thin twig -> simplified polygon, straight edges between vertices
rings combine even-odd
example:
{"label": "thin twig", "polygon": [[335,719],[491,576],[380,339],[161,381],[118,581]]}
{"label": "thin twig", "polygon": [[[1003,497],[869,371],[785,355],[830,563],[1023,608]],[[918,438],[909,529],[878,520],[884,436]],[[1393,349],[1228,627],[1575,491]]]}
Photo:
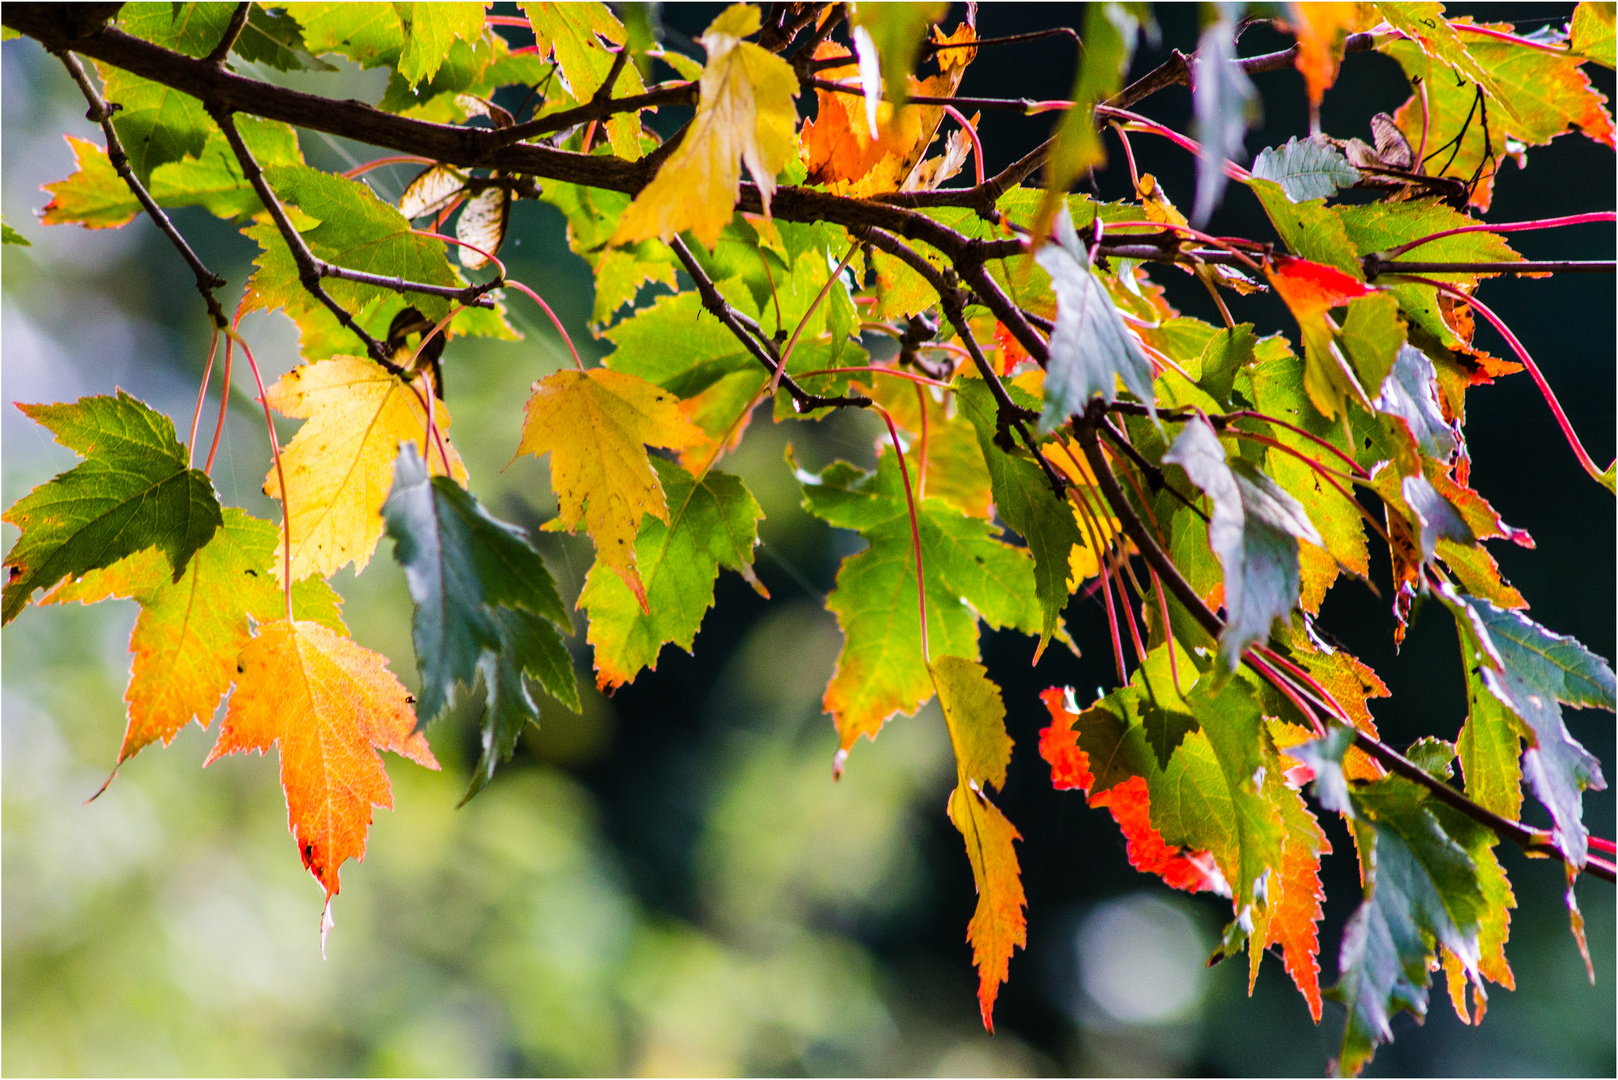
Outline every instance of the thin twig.
{"label": "thin twig", "polygon": [[252,3],[243,2],[238,4],[219,42],[206,58],[207,62],[219,65],[224,64],[248,21]]}
{"label": "thin twig", "polygon": [[227,281],[206,267],[133,171],[111,119],[115,107],[109,107],[90,80],[83,66],[72,51],[61,50],[56,53],[79,87],[90,107],[86,118],[101,125],[107,144],[108,157],[115,170],[157,226],[181,255],[192,270],[198,291],[202,294],[217,332],[229,324],[222,307],[213,291],[226,285]]}

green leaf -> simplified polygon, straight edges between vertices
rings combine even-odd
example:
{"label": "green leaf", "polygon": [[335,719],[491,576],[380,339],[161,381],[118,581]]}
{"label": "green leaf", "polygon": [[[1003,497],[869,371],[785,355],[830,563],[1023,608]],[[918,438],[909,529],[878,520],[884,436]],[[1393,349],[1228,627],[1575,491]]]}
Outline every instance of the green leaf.
{"label": "green leaf", "polygon": [[667,499],[669,522],[645,515],[636,539],[636,564],[646,590],[647,612],[617,573],[597,562],[588,573],[578,604],[589,611],[588,641],[594,646],[598,685],[605,690],[632,681],[644,667],[654,669],[663,644],[671,642],[690,652],[706,611],[713,606],[715,584],[721,567],[741,573],[761,594],[767,595],[752,570],[758,523],[765,515],[739,478],[711,470],[699,480],[672,462],[651,458]]}
{"label": "green leaf", "polygon": [[1593,0],[1582,0],[1575,9],[1571,24],[1571,37],[1570,46],[1572,51],[1610,69],[1615,68],[1615,16],[1613,3]]}
{"label": "green leaf", "polygon": [[132,170],[142,183],[149,183],[154,169],[163,164],[195,157],[200,154],[217,128],[198,99],[111,66],[97,64],[103,79],[105,101],[121,106],[111,120],[127,155]]}
{"label": "green leaf", "polygon": [[127,34],[195,58],[206,57],[221,41],[237,5],[230,2],[176,3],[140,2],[123,4],[119,12],[119,23]]}
{"label": "green leaf", "polygon": [[411,86],[434,76],[457,41],[474,42],[484,34],[485,6],[480,0],[469,2],[438,2],[426,3],[396,2],[394,6],[401,24],[403,40],[397,71]]}
{"label": "green leaf", "polygon": [[60,444],[81,454],[87,460],[36,489],[8,509],[2,518],[23,532],[4,560],[10,574],[4,590],[3,621],[8,622],[24,609],[35,589],[48,588],[62,579],[109,566],[127,556],[156,545],[168,559],[177,582],[193,554],[209,540],[222,522],[220,506],[208,476],[188,466],[186,448],[179,443],[171,420],[120,390],[116,397],[94,396],[69,404],[19,406],[24,413],[52,431]]}
{"label": "green leaf", "polygon": [[[1471,36],[1465,41],[1443,16],[1444,4],[1435,0],[1411,0],[1411,2],[1386,2],[1378,5],[1379,12],[1392,27],[1403,32],[1408,41],[1393,41],[1384,46],[1384,50],[1396,53],[1401,45],[1418,50],[1452,73],[1446,81],[1453,84],[1462,81],[1455,76],[1462,76],[1479,85],[1513,119],[1522,114],[1514,95],[1505,93],[1506,87],[1496,81],[1494,73],[1499,64],[1481,62],[1478,53],[1490,43]],[[1439,80],[1433,79],[1435,89]]]}
{"label": "green leaf", "polygon": [[1254,350],[1257,342],[1251,323],[1243,323],[1233,328],[1221,329],[1208,338],[1198,357],[1200,372],[1198,385],[1211,396],[1223,404],[1229,402],[1236,373],[1251,364],[1255,358]]}
{"label": "green leaf", "polygon": [[1403,1009],[1422,1019],[1428,1006],[1429,964],[1440,945],[1459,958],[1470,977],[1477,981],[1480,923],[1487,909],[1476,864],[1424,804],[1425,790],[1402,778],[1392,776],[1354,791],[1359,848],[1363,856],[1365,899],[1345,927],[1339,963],[1340,979],[1327,994],[1345,1005],[1348,1013],[1338,1071],[1346,1076],[1358,1073],[1378,1045],[1392,1040],[1391,1015]]}
{"label": "green leaf", "polygon": [[499,607],[492,610],[499,640],[499,650],[484,651],[478,664],[487,690],[486,706],[480,730],[481,753],[461,805],[477,794],[492,778],[498,762],[510,760],[517,741],[528,723],[539,723],[539,710],[528,690],[527,679],[534,680],[565,707],[578,714],[581,708],[571,658],[555,627],[545,619],[519,608]]}
{"label": "green leaf", "polygon": [[1267,639],[1274,619],[1286,617],[1299,601],[1299,539],[1319,546],[1324,543],[1300,504],[1266,475],[1239,460],[1228,464],[1223,446],[1209,424],[1200,418],[1188,422],[1162,461],[1182,466],[1191,480],[1213,500],[1214,508],[1208,529],[1209,545],[1218,557],[1224,573],[1226,625],[1220,636],[1220,661],[1227,672],[1234,672],[1248,643]]}
{"label": "green leaf", "polygon": [[395,482],[381,513],[415,605],[411,634],[423,680],[416,708],[422,724],[432,721],[454,699],[456,683],[471,686],[483,652],[502,652],[503,644],[494,609],[499,606],[525,610],[568,630],[571,626],[551,576],[521,530],[490,516],[472,496],[448,477],[430,477],[414,443],[402,444],[395,465]]}
{"label": "green leaf", "polygon": [[[552,3],[519,3],[536,35],[536,50],[540,56],[552,55],[574,99],[581,103],[591,100],[613,68],[614,54],[604,46],[603,41],[622,46],[628,35],[623,25],[605,4],[590,0],[586,2]],[[607,134],[616,155],[633,161],[641,156],[639,112],[623,112],[606,121]],[[639,69],[631,62],[621,71],[613,88],[613,97],[630,97],[645,90]]]}
{"label": "green leaf", "polygon": [[247,21],[234,47],[234,52],[244,60],[265,64],[279,71],[307,70],[314,71],[337,71],[336,67],[318,59],[309,52],[297,21],[283,10],[272,11],[256,3],[250,9]]}
{"label": "green leaf", "polygon": [[[463,283],[449,264],[443,242],[413,233],[410,222],[361,183],[301,165],[287,165],[265,171],[280,199],[292,203],[316,224],[302,233],[315,256],[350,269],[442,286],[457,287]],[[319,303],[302,288],[291,254],[273,223],[259,222],[243,230],[263,248],[249,285],[249,309],[285,306],[293,315]],[[330,277],[322,285],[333,298],[352,311],[392,290]],[[410,302],[434,322],[449,313],[449,302],[441,297],[414,294]]]}
{"label": "green leaf", "polygon": [[1106,163],[1106,152],[1095,122],[1094,107],[1118,92],[1130,68],[1138,33],[1143,20],[1155,31],[1148,5],[1109,1],[1090,5],[1086,10],[1077,72],[1070,99],[1074,105],[1063,113],[1054,133],[1054,141],[1047,161],[1043,196],[1031,230],[1036,237],[1043,237],[1056,217],[1061,200],[1080,177]]}
{"label": "green leaf", "polygon": [[1337,337],[1363,386],[1370,388],[1382,387],[1406,340],[1406,329],[1396,297],[1379,293],[1349,301],[1346,318]]}
{"label": "green leaf", "polygon": [[954,382],[958,403],[975,428],[981,453],[987,463],[996,510],[1010,527],[1024,537],[1034,564],[1035,589],[1043,617],[1039,650],[1043,649],[1056,629],[1070,594],[1068,583],[1071,553],[1082,539],[1072,507],[1054,493],[1043,470],[1020,445],[1015,452],[1007,452],[995,441],[999,430],[998,409],[987,386],[979,379],[959,378]]}
{"label": "green leaf", "polygon": [[7,245],[32,246],[31,241],[25,238],[22,234],[0,219],[0,246]]}
{"label": "green leaf", "polygon": [[[1517,734],[1530,740],[1521,757],[1522,769],[1537,797],[1551,814],[1556,839],[1575,864],[1582,864],[1587,850],[1587,831],[1582,821],[1582,792],[1587,789],[1603,790],[1606,786],[1599,763],[1568,732],[1560,705],[1611,710],[1618,708],[1618,688],[1610,665],[1570,637],[1554,634],[1515,611],[1504,610],[1478,597],[1439,594],[1456,618],[1468,675],[1470,710],[1462,738],[1462,763],[1471,789],[1473,774],[1500,805],[1521,799],[1507,759],[1515,752]],[[1481,694],[1486,692],[1510,714],[1504,715]]]}
{"label": "green leaf", "polygon": [[1147,743],[1155,756],[1160,769],[1168,770],[1173,753],[1188,735],[1201,729],[1197,718],[1189,713],[1147,702],[1141,710],[1143,732]]}
{"label": "green leaf", "polygon": [[1364,271],[1353,255],[1342,225],[1334,210],[1326,208],[1322,198],[1300,203],[1289,198],[1278,184],[1256,177],[1248,184],[1259,199],[1281,239],[1290,252],[1312,261],[1335,267],[1358,280],[1364,280]]}
{"label": "green leaf", "polygon": [[[844,749],[850,748],[861,734],[874,737],[886,719],[897,711],[910,715],[934,694],[931,678],[922,653],[914,544],[904,485],[894,455],[884,451],[873,474],[838,461],[817,476],[799,471],[806,510],[832,525],[857,530],[870,546],[843,561],[826,607],[837,615],[845,640],[836,671],[826,691],[824,706],[835,717]],[[1032,561],[1025,550],[1006,544],[990,522],[965,516],[941,500],[929,498],[916,507],[926,585],[928,640],[932,655],[978,656],[978,618],[995,628],[1011,627],[1036,634],[1044,621],[1035,596]]]}
{"label": "green leaf", "polygon": [[356,10],[351,4],[338,2],[291,2],[284,5],[285,9],[302,27],[304,41],[309,51],[317,55],[334,52],[353,60],[365,68],[397,64],[403,44],[404,30],[397,11],[393,4],[372,3]]}
{"label": "green leaf", "polygon": [[1379,412],[1394,416],[1403,422],[1424,455],[1445,462],[1450,461],[1460,445],[1455,431],[1445,419],[1438,401],[1436,387],[1437,373],[1431,361],[1420,350],[1404,344],[1397,351],[1396,359],[1380,384],[1380,394],[1374,402]]}
{"label": "green leaf", "polygon": [[1153,409],[1152,370],[1138,342],[1129,334],[1107,290],[1089,268],[1087,251],[1077,237],[1065,205],[1055,220],[1058,243],[1041,246],[1034,258],[1050,274],[1058,299],[1056,326],[1050,338],[1050,358],[1044,385],[1045,407],[1039,425],[1042,432],[1053,430],[1075,414],[1083,412],[1092,398],[1099,396],[1109,404],[1115,400],[1119,378],[1140,401]]}
{"label": "green leaf", "polygon": [[1280,147],[1264,148],[1255,158],[1251,171],[1254,179],[1271,181],[1278,185],[1290,201],[1299,203],[1330,198],[1341,189],[1351,187],[1361,178],[1359,172],[1349,164],[1341,152],[1331,146],[1308,139],[1293,137]]}

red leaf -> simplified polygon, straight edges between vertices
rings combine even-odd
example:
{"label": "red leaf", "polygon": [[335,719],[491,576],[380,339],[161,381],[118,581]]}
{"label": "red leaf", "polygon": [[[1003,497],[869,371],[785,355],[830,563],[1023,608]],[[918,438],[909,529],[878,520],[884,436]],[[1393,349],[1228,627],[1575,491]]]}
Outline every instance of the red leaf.
{"label": "red leaf", "polygon": [[1300,320],[1306,316],[1322,314],[1332,308],[1345,305],[1351,300],[1373,294],[1375,290],[1345,273],[1330,266],[1288,256],[1277,255],[1272,257],[1267,276],[1279,295]]}

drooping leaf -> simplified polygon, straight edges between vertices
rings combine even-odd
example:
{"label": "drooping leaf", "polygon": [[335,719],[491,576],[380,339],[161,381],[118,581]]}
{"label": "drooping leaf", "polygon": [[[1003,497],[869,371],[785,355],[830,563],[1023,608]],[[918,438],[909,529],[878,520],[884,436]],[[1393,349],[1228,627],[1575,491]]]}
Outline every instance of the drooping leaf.
{"label": "drooping leaf", "polygon": [[1044,238],[1057,216],[1065,194],[1086,172],[1106,164],[1106,153],[1094,119],[1094,107],[1117,93],[1129,71],[1143,15],[1150,26],[1150,16],[1142,5],[1109,1],[1088,6],[1081,35],[1082,43],[1074,86],[1070,98],[1074,105],[1063,113],[1054,133],[1055,141],[1046,160],[1044,192],[1030,229],[1035,238]]}
{"label": "drooping leaf", "polygon": [[1050,360],[1045,379],[1045,406],[1039,425],[1042,432],[1050,431],[1086,408],[1091,398],[1098,396],[1110,404],[1116,398],[1118,379],[1142,402],[1151,407],[1154,402],[1151,367],[1137,341],[1128,331],[1108,291],[1089,269],[1088,252],[1079,240],[1065,205],[1055,219],[1057,242],[1039,248],[1034,258],[1049,273],[1058,298],[1057,325],[1050,338]]}
{"label": "drooping leaf", "polygon": [[492,779],[498,763],[510,760],[520,737],[528,724],[539,724],[540,712],[530,693],[528,680],[536,681],[547,693],[576,714],[581,709],[571,657],[551,621],[523,609],[503,606],[493,610],[499,645],[497,650],[484,650],[478,663],[486,688],[486,704],[480,727],[480,756],[461,804],[471,799]]}
{"label": "drooping leaf", "polygon": [[1406,344],[1398,349],[1394,362],[1380,385],[1380,392],[1374,403],[1379,412],[1397,417],[1402,421],[1425,456],[1445,462],[1451,460],[1459,445],[1455,432],[1444,417],[1436,394],[1436,373],[1430,360],[1419,350]]}
{"label": "drooping leaf", "polygon": [[206,765],[228,754],[279,746],[282,785],[286,793],[291,831],[305,865],[325,889],[328,905],[339,889],[339,867],[349,858],[362,859],[373,806],[392,807],[391,786],[376,749],[391,750],[431,769],[439,767],[423,735],[417,732],[409,695],[385,665],[385,659],[315,622],[282,620],[264,624],[237,660],[237,684]]}
{"label": "drooping leaf", "polygon": [[1350,398],[1369,408],[1369,399],[1335,340],[1334,327],[1328,313],[1330,309],[1371,294],[1373,290],[1354,278],[1332,267],[1304,260],[1276,257],[1266,272],[1270,283],[1290,309],[1299,326],[1306,362],[1305,388],[1312,403],[1327,419],[1334,418],[1343,412]]}
{"label": "drooping leaf", "polygon": [[[902,432],[907,433],[917,454],[916,466],[918,491],[945,501],[970,517],[988,518],[995,499],[989,472],[969,408],[960,396],[896,378],[878,378],[863,386],[863,391],[884,407]],[[924,414],[926,438],[925,469],[919,458]]]}
{"label": "drooping leaf", "polygon": [[667,521],[651,516],[643,518],[637,539],[635,564],[645,588],[645,604],[600,560],[589,570],[578,604],[589,612],[589,642],[594,646],[598,686],[606,691],[633,680],[642,668],[654,668],[663,644],[671,642],[690,652],[704,616],[714,601],[714,586],[721,567],[741,573],[761,594],[764,589],[752,572],[753,552],[763,511],[738,478],[711,470],[697,480],[679,466],[661,459],[651,459],[668,504]]}
{"label": "drooping leaf", "polygon": [[967,938],[980,974],[979,1001],[984,1027],[993,1032],[992,1015],[1000,984],[1008,980],[1009,961],[1015,949],[1026,946],[1025,898],[1013,842],[1021,837],[987,797],[987,788],[999,789],[1004,783],[1013,745],[1005,729],[1005,710],[1000,691],[981,665],[957,656],[942,656],[930,665],[931,675],[950,733],[956,757],[958,782],[948,804],[949,816],[965,839],[979,897],[977,907],[969,925]]}
{"label": "drooping leaf", "polygon": [[114,396],[97,396],[59,405],[18,405],[24,413],[53,432],[58,443],[84,456],[85,461],[32,491],[5,511],[2,519],[22,532],[4,560],[8,575],[4,590],[3,621],[8,622],[19,614],[37,589],[48,589],[61,580],[108,567],[151,546],[164,554],[175,582],[180,579],[194,553],[210,540],[223,520],[217,496],[207,474],[189,467],[186,450],[178,441],[172,421],[121,390]]}
{"label": "drooping leaf", "polygon": [[470,199],[462,208],[456,224],[456,237],[471,247],[459,247],[459,260],[466,269],[479,269],[489,264],[490,257],[497,256],[509,227],[513,198],[510,190],[502,187],[491,187]]}
{"label": "drooping leaf", "polygon": [[1224,449],[1208,422],[1199,418],[1188,421],[1163,461],[1180,465],[1213,502],[1213,513],[1208,529],[1209,544],[1223,567],[1226,625],[1220,636],[1220,662],[1226,671],[1234,672],[1248,643],[1267,639],[1274,619],[1285,618],[1299,600],[1298,543],[1301,539],[1320,547],[1323,541],[1300,504],[1266,475],[1239,460],[1227,463]]}
{"label": "drooping leaf", "polygon": [[1424,1018],[1428,1002],[1429,966],[1439,946],[1457,956],[1470,978],[1477,979],[1479,924],[1487,908],[1475,864],[1424,804],[1423,789],[1400,777],[1390,777],[1353,792],[1366,898],[1345,927],[1339,965],[1340,979],[1328,994],[1345,1005],[1348,1015],[1337,1071],[1344,1075],[1357,1075],[1379,1044],[1392,1040],[1391,1016],[1400,1009]]}
{"label": "drooping leaf", "polygon": [[474,42],[484,33],[485,5],[478,0],[452,2],[411,3],[402,1],[394,5],[401,25],[402,44],[396,70],[412,86],[436,74],[456,41]]}
{"label": "drooping leaf", "polygon": [[[1283,146],[1263,149],[1255,158],[1251,171],[1253,178],[1271,181],[1278,184],[1289,200],[1299,203],[1332,197],[1341,189],[1353,186],[1360,178],[1359,172],[1349,164],[1340,151],[1323,143],[1292,137]],[[1294,9],[1309,11],[1319,8],[1353,7],[1353,4],[1311,3],[1294,5]],[[1300,52],[1299,64],[1304,63]]]}
{"label": "drooping leaf", "polygon": [[[1326,90],[1335,83],[1347,35],[1361,27],[1361,5],[1350,0],[1314,0],[1314,2],[1296,2],[1288,4],[1286,23],[1298,40],[1298,53],[1295,60],[1296,69],[1303,75],[1311,104],[1318,109]],[[1323,197],[1317,193],[1304,198]],[[1318,1004],[1315,1009],[1318,1022]]]}
{"label": "drooping leaf", "polygon": [[431,477],[414,443],[404,443],[394,466],[394,485],[381,511],[415,606],[412,637],[423,680],[416,710],[422,724],[432,721],[454,699],[456,683],[471,687],[483,651],[502,651],[494,607],[521,608],[567,630],[571,628],[553,579],[522,531],[491,516],[463,487],[443,476]]}
{"label": "drooping leaf", "polygon": [[[419,394],[376,364],[350,356],[339,356],[296,367],[267,390],[267,403],[282,415],[308,420],[281,452],[281,471],[285,472],[292,548],[292,575],[295,581],[313,572],[325,578],[352,560],[359,571],[367,565],[384,528],[381,511],[393,481],[393,469],[401,441],[419,444],[426,438],[426,417]],[[441,401],[434,410],[434,420],[450,459],[450,474],[463,484],[467,473],[447,434],[452,419]],[[263,489],[272,498],[282,497],[280,474],[272,464]],[[444,465],[436,443],[428,460],[435,472],[442,473]]]}
{"label": "drooping leaf", "polygon": [[776,176],[793,151],[796,114],[792,100],[798,92],[797,78],[784,60],[741,38],[760,28],[758,8],[736,3],[720,15],[700,39],[708,52],[696,114],[679,145],[622,216],[611,242],[616,246],[655,237],[666,242],[688,228],[702,244],[712,246],[735,209],[744,161],[762,199],[767,219]]}
{"label": "drooping leaf", "polygon": [[987,386],[979,379],[957,379],[954,385],[960,406],[975,427],[982,458],[987,462],[996,509],[1005,522],[1024,537],[1033,560],[1035,587],[1043,617],[1039,650],[1048,643],[1070,596],[1068,584],[1071,557],[1081,537],[1073,509],[1054,493],[1044,471],[1025,453],[1006,452],[995,440],[999,429],[998,410]]}
{"label": "drooping leaf", "polygon": [[664,490],[646,455],[646,445],[678,450],[702,436],[679,409],[673,395],[633,375],[603,368],[582,372],[562,370],[535,384],[527,405],[518,454],[551,455],[551,483],[558,497],[561,527],[573,530],[583,521],[596,547],[598,561],[618,574],[648,614],[645,590],[636,566],[635,538],[644,513],[666,523],[669,519]]}
{"label": "drooping leaf", "polygon": [[[802,473],[805,509],[832,525],[857,530],[870,546],[843,561],[826,607],[837,615],[845,641],[823,705],[835,718],[842,748],[849,749],[862,734],[873,738],[887,718],[898,711],[910,716],[933,695],[933,685],[922,653],[914,544],[905,491],[895,456],[884,451],[873,474],[838,461],[818,475]],[[929,648],[934,655],[977,656],[978,620],[1035,634],[1043,621],[1035,597],[1031,560],[1024,550],[1006,544],[988,521],[968,517],[939,500],[928,498],[916,506],[925,580]]]}
{"label": "drooping leaf", "polygon": [[1396,297],[1381,292],[1349,301],[1347,315],[1338,335],[1339,342],[1361,383],[1367,389],[1383,387],[1389,371],[1393,369],[1407,338],[1407,328]]}
{"label": "drooping leaf", "polygon": [[1267,885],[1267,903],[1255,907],[1249,942],[1250,960],[1249,995],[1254,987],[1265,948],[1280,947],[1286,970],[1308,1004],[1312,1018],[1318,1025],[1322,1011],[1318,960],[1319,944],[1318,925],[1322,917],[1325,892],[1319,878],[1320,858],[1332,850],[1320,825],[1297,792],[1288,785],[1279,769],[1266,771],[1262,792],[1278,812],[1282,826],[1281,859]]}
{"label": "drooping leaf", "polygon": [[1221,200],[1227,181],[1224,164],[1245,157],[1244,138],[1258,111],[1258,95],[1247,75],[1236,63],[1236,5],[1222,4],[1215,6],[1220,15],[1205,28],[1198,42],[1199,74],[1193,86],[1194,131],[1202,147],[1198,162],[1196,196],[1190,222],[1200,229]]}
{"label": "drooping leaf", "polygon": [[[40,603],[95,602],[111,597],[136,599],[141,609],[129,644],[134,666],[126,694],[128,725],[118,759],[120,765],[152,742],[168,743],[193,718],[206,728],[236,673],[236,659],[251,638],[250,619],[261,624],[285,618],[284,596],[269,569],[278,557],[275,525],[228,506],[221,525],[188,564],[177,582],[164,556],[153,547],[54,588]],[[294,615],[346,634],[338,610],[340,598],[323,579],[310,578],[293,585]]]}
{"label": "drooping leaf", "polygon": [[1582,792],[1587,789],[1603,790],[1606,784],[1598,761],[1570,734],[1564,721],[1560,704],[1610,710],[1618,709],[1618,684],[1608,663],[1568,636],[1554,634],[1515,611],[1504,610],[1480,598],[1439,594],[1456,618],[1468,680],[1469,711],[1460,749],[1469,791],[1475,787],[1496,806],[1520,804],[1515,757],[1519,734],[1529,740],[1521,758],[1522,773],[1552,817],[1554,837],[1576,866],[1585,859],[1588,832],[1582,821]]}

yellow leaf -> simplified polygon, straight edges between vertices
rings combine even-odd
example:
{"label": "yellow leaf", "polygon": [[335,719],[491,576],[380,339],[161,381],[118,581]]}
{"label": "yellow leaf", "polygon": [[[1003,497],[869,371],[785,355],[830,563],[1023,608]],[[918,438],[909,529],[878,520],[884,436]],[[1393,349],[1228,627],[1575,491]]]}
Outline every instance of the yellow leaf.
{"label": "yellow leaf", "polygon": [[697,112],[678,147],[626,211],[610,243],[618,246],[654,237],[666,242],[688,229],[705,245],[711,247],[733,215],[741,182],[740,163],[744,161],[759,190],[767,219],[776,177],[794,147],[796,114],[792,99],[799,93],[796,77],[786,61],[740,38],[760,28],[758,8],[740,3],[721,13],[700,40],[709,54],[702,76]]}
{"label": "yellow leaf", "polygon": [[643,513],[649,513],[666,523],[669,519],[664,492],[645,451],[646,444],[677,451],[706,437],[684,414],[675,395],[633,375],[601,368],[584,372],[562,370],[535,384],[526,411],[518,454],[551,455],[551,481],[559,502],[560,522],[571,531],[583,520],[601,561],[619,574],[647,611],[644,588],[636,569],[634,543]]}
{"label": "yellow leaf", "polygon": [[1008,980],[1010,957],[1016,947],[1026,947],[1026,897],[1020,881],[1020,869],[1012,841],[1022,838],[1008,820],[982,793],[963,784],[953,790],[948,805],[949,817],[964,837],[978,893],[978,903],[968,928],[968,938],[980,977],[979,997],[981,1014],[986,1028],[992,1032],[992,1011],[1000,984]]}
{"label": "yellow leaf", "polygon": [[324,885],[328,900],[339,890],[339,868],[348,858],[363,859],[373,805],[392,808],[390,783],[376,748],[391,750],[432,769],[439,768],[423,735],[418,732],[410,694],[386,668],[384,658],[314,622],[279,620],[266,624],[240,655],[235,689],[216,744],[204,765],[225,755],[279,745],[281,778],[289,809],[289,825],[306,867]]}
{"label": "yellow leaf", "polygon": [[[293,580],[316,574],[326,578],[352,559],[358,572],[366,566],[385,527],[380,512],[393,483],[393,465],[402,440],[421,444],[426,434],[426,417],[416,393],[377,364],[347,355],[295,367],[268,390],[268,404],[284,415],[309,420],[282,451],[291,532]],[[455,480],[465,485],[468,475],[446,434],[452,420],[442,401],[435,404],[435,423],[444,436]],[[263,487],[267,495],[279,499],[282,490],[273,464]],[[427,456],[434,473],[443,475],[442,460],[435,446]],[[282,564],[277,560],[274,569],[279,579]]]}

